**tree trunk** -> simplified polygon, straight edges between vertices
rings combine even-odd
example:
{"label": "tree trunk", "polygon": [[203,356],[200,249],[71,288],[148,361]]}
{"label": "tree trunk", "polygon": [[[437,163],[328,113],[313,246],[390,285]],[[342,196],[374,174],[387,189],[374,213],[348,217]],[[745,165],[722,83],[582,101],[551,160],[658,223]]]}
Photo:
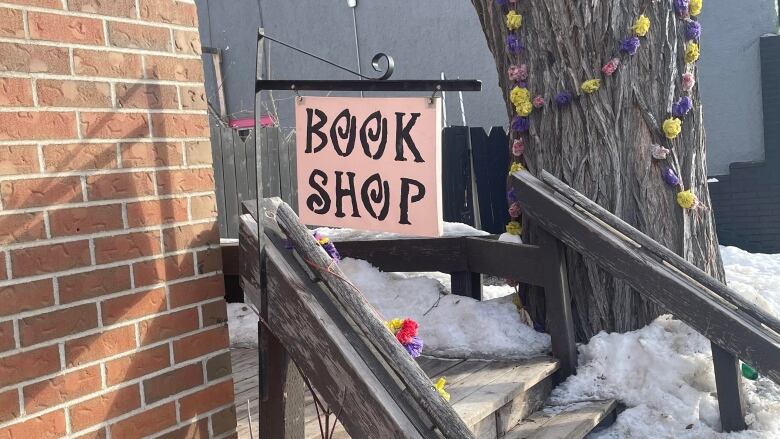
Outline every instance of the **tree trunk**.
{"label": "tree trunk", "polygon": [[[694,109],[683,118],[682,133],[674,140],[666,140],[660,126],[671,113],[672,103],[682,96],[681,75],[685,70],[685,24],[675,13],[671,0],[602,0],[580,1],[564,0],[520,1],[502,6],[494,0],[472,0],[495,60],[510,119],[515,115],[508,93],[514,85],[506,73],[510,65],[528,64],[527,86],[532,95],[545,97],[545,107],[531,112],[529,131],[520,135],[527,145],[521,160],[534,175],[545,169],[654,239],[719,279],[724,279],[713,218],[709,208],[684,210],[676,202],[677,189],[665,185],[661,172],[671,165],[678,171],[684,187],[693,191],[706,208],[710,205],[707,183],[704,134],[698,87],[686,94],[693,99]],[[664,311],[589,261],[569,250],[567,257],[578,339],[587,339],[602,330],[623,332],[644,326]],[[641,13],[651,19],[651,27],[635,56],[619,54],[619,41],[631,35],[631,26]],[[505,43],[509,33],[504,16],[512,8],[523,16],[522,28],[514,32],[526,47],[520,55],[510,54]],[[660,144],[672,150],[669,159],[661,161],[652,159],[650,144]],[[575,96],[571,105],[559,109],[552,99],[565,89]],[[620,57],[620,68],[610,77],[601,73],[601,67],[612,57]],[[580,89],[581,83],[589,79],[601,79],[601,89],[587,96]]]}

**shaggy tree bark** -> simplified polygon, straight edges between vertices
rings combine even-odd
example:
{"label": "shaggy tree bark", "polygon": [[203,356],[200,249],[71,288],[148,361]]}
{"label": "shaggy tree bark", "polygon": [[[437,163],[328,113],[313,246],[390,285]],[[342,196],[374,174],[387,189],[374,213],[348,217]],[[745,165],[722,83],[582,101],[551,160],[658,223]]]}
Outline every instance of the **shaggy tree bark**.
{"label": "shaggy tree bark", "polygon": [[[508,66],[526,63],[529,71],[528,87],[532,94],[544,96],[548,104],[530,115],[530,131],[523,135],[526,145],[523,161],[534,175],[545,169],[648,235],[719,279],[725,279],[711,210],[684,210],[676,204],[676,190],[665,185],[661,173],[665,165],[652,159],[649,145],[657,143],[673,150],[672,159],[686,189],[691,189],[706,207],[710,204],[707,182],[704,133],[698,87],[688,95],[694,100],[694,108],[683,120],[683,131],[676,140],[668,141],[659,127],[670,113],[673,101],[682,96],[680,78],[684,70],[684,22],[675,15],[671,0],[565,0],[519,1],[502,7],[494,0],[472,0],[496,63],[509,117],[515,115],[508,96],[512,83],[507,76]],[[663,311],[590,261],[569,250],[567,257],[578,339],[586,339],[602,330],[622,332],[644,326]],[[631,26],[640,13],[652,20],[650,31],[634,57],[622,56],[620,68],[609,78],[601,74],[600,69],[611,58],[618,55],[619,42],[631,34]],[[522,28],[516,32],[526,47],[521,55],[510,54],[506,48],[507,28],[504,17],[509,8],[515,8],[523,17]],[[570,106],[558,110],[551,100],[562,90],[570,90],[576,97]],[[601,89],[591,95],[583,95],[579,88],[583,80],[602,78]],[[540,315],[538,304],[531,315]]]}

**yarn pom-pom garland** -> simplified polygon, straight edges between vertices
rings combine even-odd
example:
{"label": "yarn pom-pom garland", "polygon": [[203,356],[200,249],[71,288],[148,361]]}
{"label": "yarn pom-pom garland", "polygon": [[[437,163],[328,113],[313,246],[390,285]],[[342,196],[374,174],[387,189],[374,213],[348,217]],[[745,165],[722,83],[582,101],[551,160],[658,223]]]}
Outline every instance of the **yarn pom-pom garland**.
{"label": "yarn pom-pom garland", "polygon": [[530,99],[530,93],[528,89],[520,86],[514,86],[510,92],[510,101],[516,106],[524,102],[528,102]]}
{"label": "yarn pom-pom garland", "polygon": [[639,37],[635,36],[631,36],[621,41],[620,46],[620,50],[625,53],[631,56],[635,55],[641,43]]}
{"label": "yarn pom-pom garland", "polygon": [[680,184],[680,179],[672,168],[668,168],[663,171],[663,178],[666,184],[670,186],[675,187]]}
{"label": "yarn pom-pom garland", "polygon": [[696,196],[693,192],[689,190],[685,190],[678,193],[676,199],[679,206],[685,209],[692,209],[698,205],[698,200]]}
{"label": "yarn pom-pom garland", "polygon": [[507,72],[508,73],[508,77],[511,81],[515,81],[515,82],[519,81],[524,80],[521,73],[521,67],[516,65],[510,65]]}
{"label": "yarn pom-pom garland", "polygon": [[516,221],[511,221],[507,223],[506,228],[506,232],[512,235],[520,235],[522,232],[522,226],[520,222]]}
{"label": "yarn pom-pom garland", "polygon": [[419,326],[417,322],[411,319],[405,319],[402,323],[400,328],[395,335],[397,339],[401,344],[405,345],[411,342],[412,338],[417,336]]}
{"label": "yarn pom-pom garland", "polygon": [[571,92],[567,91],[562,91],[555,97],[555,101],[558,106],[560,107],[564,107],[572,103],[572,96]]}
{"label": "yarn pom-pom garland", "polygon": [[449,402],[450,398],[450,394],[449,393],[445,391],[446,380],[444,377],[440,377],[434,385],[434,387],[442,398],[446,401]]}
{"label": "yarn pom-pom garland", "polygon": [[334,244],[330,241],[328,237],[318,232],[314,232],[314,237],[318,243],[326,252],[330,256],[333,261],[337,262],[341,260],[340,255],[337,250]]}
{"label": "yarn pom-pom garland", "polygon": [[610,76],[615,73],[615,72],[619,66],[620,62],[621,61],[617,58],[613,58],[605,64],[601,69],[604,74],[608,76]]}
{"label": "yarn pom-pom garland", "polygon": [[506,24],[509,31],[514,31],[518,29],[522,26],[522,16],[515,11],[512,10],[507,13],[506,18]]}
{"label": "yarn pom-pom garland", "polygon": [[591,94],[597,91],[600,87],[600,80],[598,79],[591,79],[583,82],[581,86],[581,90],[585,93],[587,94]]}
{"label": "yarn pom-pom garland", "polygon": [[685,54],[685,62],[689,64],[695,63],[699,59],[700,53],[700,49],[698,44],[694,42],[690,42],[686,47]]}
{"label": "yarn pom-pom garland", "polygon": [[406,349],[409,354],[414,358],[418,357],[422,352],[423,346],[423,342],[421,338],[417,336],[419,326],[416,321],[409,319],[401,319],[395,318],[390,321],[385,323],[386,327],[391,331],[396,338]]}
{"label": "yarn pom-pom garland", "polygon": [[513,141],[512,148],[512,152],[513,156],[518,157],[519,157],[523,154],[525,145],[523,139],[519,138]]}
{"label": "yarn pom-pom garland", "polygon": [[522,54],[524,47],[521,41],[516,35],[511,34],[507,36],[506,41],[508,51],[512,54]]}
{"label": "yarn pom-pom garland", "polygon": [[695,82],[695,77],[693,73],[684,73],[682,76],[682,87],[684,91],[689,92],[694,88],[696,81]]}
{"label": "yarn pom-pom garland", "polygon": [[674,0],[673,5],[676,12],[678,16],[685,18],[689,16],[689,0]]}
{"label": "yarn pom-pom garland", "polygon": [[681,120],[677,118],[669,118],[664,121],[662,128],[666,138],[671,140],[676,138],[680,134],[682,126]]}
{"label": "yarn pom-pom garland", "polygon": [[642,14],[637,19],[635,23],[631,28],[634,34],[639,37],[645,37],[649,30],[651,22],[650,22],[649,18]]}
{"label": "yarn pom-pom garland", "polygon": [[523,101],[516,105],[515,110],[517,114],[517,115],[525,117],[529,116],[533,110],[533,106],[531,102],[529,101]]}
{"label": "yarn pom-pom garland", "polygon": [[525,169],[523,165],[519,162],[515,162],[511,164],[509,172],[511,174],[517,172],[523,171]]}
{"label": "yarn pom-pom garland", "polygon": [[520,80],[525,82],[528,78],[528,68],[526,64],[522,64],[519,66],[519,70]]}
{"label": "yarn pom-pom garland", "polygon": [[516,132],[520,133],[528,131],[530,124],[528,118],[519,116],[515,116],[512,121],[511,126],[512,130]]}
{"label": "yarn pom-pom garland", "polygon": [[673,104],[672,109],[672,114],[676,117],[681,117],[685,115],[690,112],[693,107],[693,102],[691,98],[687,96],[682,96],[677,102]]}
{"label": "yarn pom-pom garland", "polygon": [[670,150],[660,145],[656,144],[652,145],[652,151],[651,153],[653,158],[657,160],[665,160],[670,152]]}
{"label": "yarn pom-pom garland", "polygon": [[695,17],[699,15],[701,13],[703,4],[702,0],[690,0],[689,5],[689,11],[690,15]]}
{"label": "yarn pom-pom garland", "polygon": [[518,218],[520,215],[520,205],[516,202],[512,203],[508,210],[508,212],[510,216],[510,218]]}
{"label": "yarn pom-pom garland", "polygon": [[541,96],[538,96],[534,97],[532,102],[534,107],[538,109],[544,107],[545,103],[545,101],[543,97]]}
{"label": "yarn pom-pom garland", "polygon": [[413,358],[417,358],[422,354],[423,346],[423,342],[421,338],[414,336],[410,342],[404,345],[404,347],[411,356]]}
{"label": "yarn pom-pom garland", "polygon": [[698,21],[688,20],[686,23],[686,30],[685,28],[686,36],[686,40],[699,41],[701,34],[701,25]]}

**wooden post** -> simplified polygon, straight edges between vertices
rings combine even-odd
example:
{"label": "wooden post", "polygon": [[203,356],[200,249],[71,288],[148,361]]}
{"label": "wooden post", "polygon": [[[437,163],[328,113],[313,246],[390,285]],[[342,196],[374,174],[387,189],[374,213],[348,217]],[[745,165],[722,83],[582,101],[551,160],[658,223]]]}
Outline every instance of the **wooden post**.
{"label": "wooden post", "polygon": [[745,402],[741,382],[741,372],[738,358],[734,355],[715,344],[711,343],[718,400],[722,428],[724,432],[742,431],[747,428],[745,421]]}
{"label": "wooden post", "polygon": [[[286,350],[282,344],[263,323],[259,323],[259,348],[261,359],[261,364],[259,413],[260,439],[299,439],[304,437],[304,393],[305,387],[303,379],[294,363],[290,360]],[[265,389],[265,395],[262,394]]]}
{"label": "wooden post", "polygon": [[577,365],[577,351],[570,295],[569,291],[563,243],[541,228],[537,227],[533,231],[536,240],[545,255],[545,283],[544,290],[545,294],[546,328],[551,337],[552,355],[560,361],[560,368],[557,374],[558,379],[562,380],[575,373]]}
{"label": "wooden post", "polygon": [[457,295],[469,297],[473,298],[478,301],[482,301],[482,279],[481,274],[467,271],[456,272],[451,273],[451,293]]}

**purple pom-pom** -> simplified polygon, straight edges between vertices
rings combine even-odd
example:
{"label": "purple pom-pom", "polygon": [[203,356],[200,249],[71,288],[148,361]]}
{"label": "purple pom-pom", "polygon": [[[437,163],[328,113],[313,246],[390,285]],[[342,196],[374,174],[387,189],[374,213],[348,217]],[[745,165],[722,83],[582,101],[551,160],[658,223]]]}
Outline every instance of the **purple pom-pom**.
{"label": "purple pom-pom", "polygon": [[668,168],[664,170],[663,174],[663,178],[666,183],[670,186],[678,186],[680,182],[679,178],[676,174],[671,168]]}
{"label": "purple pom-pom", "polygon": [[691,98],[687,96],[682,96],[677,102],[673,104],[672,108],[672,112],[675,117],[681,117],[687,114],[692,109],[693,105]]}
{"label": "purple pom-pom", "polygon": [[567,91],[562,91],[555,97],[555,101],[558,106],[561,107],[569,105],[572,101],[572,96],[571,92]]}
{"label": "purple pom-pom", "polygon": [[403,345],[412,358],[418,358],[422,353],[423,347],[423,343],[422,339],[415,335],[408,344]]}
{"label": "purple pom-pom", "polygon": [[[333,260],[337,262],[341,260],[340,255],[335,246],[332,242],[328,240],[328,242],[324,244],[321,244],[322,247],[326,252]],[[322,239],[326,237],[318,232],[314,232],[314,238],[320,243]]]}
{"label": "purple pom-pom", "polygon": [[687,22],[686,27],[686,39],[688,40],[699,41],[701,34],[701,23],[692,20]]}
{"label": "purple pom-pom", "polygon": [[688,16],[689,10],[689,0],[674,0],[674,8],[677,14],[680,16],[684,17]]}
{"label": "purple pom-pom", "polygon": [[514,188],[511,188],[507,193],[507,198],[510,204],[517,202],[518,200],[516,192]]}
{"label": "purple pom-pom", "polygon": [[625,53],[632,56],[635,55],[640,45],[640,40],[638,36],[633,36],[622,40],[620,46],[620,50]]}
{"label": "purple pom-pom", "polygon": [[507,4],[508,2],[508,0],[496,0],[496,3],[499,5],[503,6]]}
{"label": "purple pom-pom", "polygon": [[528,131],[530,125],[528,118],[519,116],[515,116],[512,121],[511,126],[512,130],[519,132],[524,132]]}
{"label": "purple pom-pom", "polygon": [[520,39],[515,35],[511,34],[508,35],[506,40],[507,46],[508,51],[513,54],[522,54],[524,47]]}

